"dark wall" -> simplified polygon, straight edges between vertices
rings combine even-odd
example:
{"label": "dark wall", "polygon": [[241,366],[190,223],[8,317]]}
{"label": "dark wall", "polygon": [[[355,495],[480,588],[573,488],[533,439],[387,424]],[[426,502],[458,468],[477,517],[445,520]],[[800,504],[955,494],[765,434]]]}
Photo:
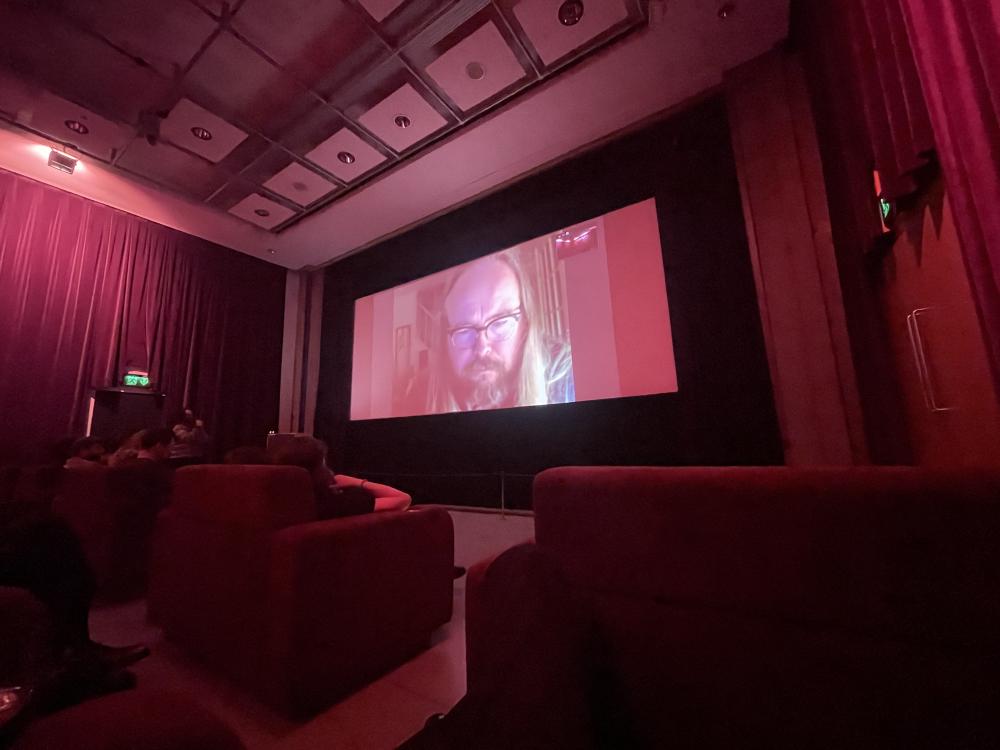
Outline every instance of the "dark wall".
{"label": "dark wall", "polygon": [[[325,278],[323,338],[315,432],[330,443],[332,463],[344,471],[394,482],[412,491],[416,501],[495,506],[500,502],[500,474],[531,475],[547,467],[569,464],[709,465],[781,463],[782,454],[724,105],[715,99],[662,123],[566,162],[330,267]],[[394,286],[652,196],[656,197],[679,385],[678,393],[543,407],[349,422],[354,299]],[[503,483],[508,507],[528,507],[530,476],[514,476]]]}

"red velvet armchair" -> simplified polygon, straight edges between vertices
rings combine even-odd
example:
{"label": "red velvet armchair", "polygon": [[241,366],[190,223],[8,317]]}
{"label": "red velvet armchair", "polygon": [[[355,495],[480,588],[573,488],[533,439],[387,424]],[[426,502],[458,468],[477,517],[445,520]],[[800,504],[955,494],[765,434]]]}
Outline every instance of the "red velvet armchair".
{"label": "red velvet armchair", "polygon": [[167,636],[210,665],[238,681],[277,709],[296,716],[317,711],[427,647],[432,632],[451,618],[454,548],[452,520],[444,509],[428,508],[318,521],[309,475],[297,467],[249,466],[195,466],[177,471],[172,504],[160,515],[154,537],[148,601],[150,617],[162,625]]}
{"label": "red velvet armchair", "polygon": [[[409,741],[407,750],[462,746],[471,737],[478,747],[751,748],[1000,748],[1000,472],[929,471],[907,468],[790,469],[786,468],[564,468],[543,472],[535,480],[536,545],[515,549],[470,570],[467,595],[468,695],[448,718]],[[544,714],[532,712],[523,695],[554,695]],[[560,728],[541,742],[541,729]]]}

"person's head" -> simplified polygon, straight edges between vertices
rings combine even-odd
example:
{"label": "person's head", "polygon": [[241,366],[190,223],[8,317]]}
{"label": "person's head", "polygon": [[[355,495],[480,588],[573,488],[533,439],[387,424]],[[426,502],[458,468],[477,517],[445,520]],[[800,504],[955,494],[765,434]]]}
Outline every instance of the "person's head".
{"label": "person's head", "polygon": [[194,413],[192,409],[188,407],[185,407],[180,418],[180,422],[189,427],[194,427],[196,419]]}
{"label": "person's head", "polygon": [[71,457],[81,458],[90,461],[100,461],[106,450],[104,441],[96,437],[91,436],[80,438],[74,442],[71,449]]}
{"label": "person's head", "polygon": [[226,464],[253,465],[266,465],[272,463],[271,457],[264,448],[257,446],[241,446],[232,449],[225,454],[223,461]]}
{"label": "person's head", "polygon": [[321,441],[310,436],[300,435],[282,443],[271,455],[272,462],[277,465],[297,466],[307,470],[315,482],[320,483],[327,481],[329,472],[326,464],[327,446]]}
{"label": "person's head", "polygon": [[443,303],[440,355],[437,365],[440,382],[432,390],[432,411],[494,408],[508,406],[545,403],[543,350],[532,319],[535,309],[532,292],[512,252],[484,257],[457,269],[446,287]]}
{"label": "person's head", "polygon": [[170,448],[173,438],[173,432],[167,428],[159,428],[143,431],[140,441],[140,446],[141,450],[147,453],[153,458],[157,460],[165,460],[169,458],[170,454]]}
{"label": "person's head", "polygon": [[142,440],[145,435],[150,430],[146,429],[143,429],[135,431],[128,431],[125,438],[120,441],[119,449],[127,450],[137,450],[141,448]]}

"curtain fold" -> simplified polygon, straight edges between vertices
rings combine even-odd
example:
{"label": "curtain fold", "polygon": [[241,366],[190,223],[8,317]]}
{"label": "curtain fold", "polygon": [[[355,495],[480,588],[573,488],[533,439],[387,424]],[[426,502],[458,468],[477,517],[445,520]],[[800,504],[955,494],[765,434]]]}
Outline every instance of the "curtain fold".
{"label": "curtain fold", "polygon": [[903,0],[906,24],[925,93],[963,249],[963,253],[984,331],[995,383],[1000,394],[1000,1],[985,0],[981,2],[948,0]]}
{"label": "curtain fold", "polygon": [[[935,148],[943,171],[997,389],[1000,395],[1000,39],[1000,0],[845,0],[835,3],[800,1],[793,4],[793,37],[800,46],[813,86],[813,104],[826,153],[825,171],[841,256],[841,268],[851,270],[851,255],[863,256],[880,227],[873,206],[871,168],[879,169],[886,194],[897,199],[913,189],[912,172],[923,164],[926,151]],[[863,304],[846,298],[853,339],[865,328]],[[871,358],[879,336],[872,333],[863,344]],[[845,297],[851,294],[851,283],[844,283]],[[877,379],[875,366],[867,377]],[[860,264],[852,270],[860,277]]]}
{"label": "curtain fold", "polygon": [[284,270],[204,241],[0,169],[0,422],[0,462],[38,460],[40,447],[63,437],[83,435],[91,390],[117,384],[128,366],[148,370],[157,388],[167,394],[165,420],[169,424],[184,406],[190,406],[204,417],[220,451],[242,443],[260,443],[277,422],[284,301]]}

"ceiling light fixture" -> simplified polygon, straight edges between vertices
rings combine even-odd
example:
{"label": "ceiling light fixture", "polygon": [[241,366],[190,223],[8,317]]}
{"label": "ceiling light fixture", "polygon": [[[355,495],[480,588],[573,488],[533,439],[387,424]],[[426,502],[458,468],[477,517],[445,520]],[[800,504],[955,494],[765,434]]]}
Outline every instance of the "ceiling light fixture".
{"label": "ceiling light fixture", "polygon": [[718,17],[722,20],[726,20],[736,12],[736,4],[732,2],[728,2],[720,6],[717,13]]}
{"label": "ceiling light fixture", "polygon": [[85,125],[77,120],[66,119],[64,124],[70,130],[81,135],[85,135],[89,133],[89,128]]}
{"label": "ceiling light fixture", "polygon": [[253,211],[258,216],[263,218],[270,216],[270,211],[266,209],[262,208],[258,208]]}
{"label": "ceiling light fixture", "polygon": [[50,149],[48,160],[48,166],[68,174],[73,174],[78,161],[77,159],[63,152],[58,151],[55,149]]}
{"label": "ceiling light fixture", "polygon": [[299,181],[291,182],[291,187],[295,190],[301,192],[306,191],[309,187],[303,182]]}
{"label": "ceiling light fixture", "polygon": [[351,153],[347,151],[340,151],[337,156],[338,159],[345,164],[353,164],[356,160],[355,156]]}
{"label": "ceiling light fixture", "polygon": [[584,13],[584,3],[580,0],[566,0],[559,6],[558,13],[558,18],[560,23],[565,26],[572,26],[578,23],[581,19]]}
{"label": "ceiling light fixture", "polygon": [[193,126],[191,129],[192,134],[197,138],[204,141],[208,141],[212,139],[212,133],[207,129],[203,127],[199,126]]}
{"label": "ceiling light fixture", "polygon": [[467,64],[465,70],[468,77],[473,80],[481,80],[485,75],[485,68],[481,63],[474,61]]}
{"label": "ceiling light fixture", "polygon": [[408,128],[411,124],[411,119],[404,115],[398,115],[394,118],[394,122],[396,126],[402,129]]}

